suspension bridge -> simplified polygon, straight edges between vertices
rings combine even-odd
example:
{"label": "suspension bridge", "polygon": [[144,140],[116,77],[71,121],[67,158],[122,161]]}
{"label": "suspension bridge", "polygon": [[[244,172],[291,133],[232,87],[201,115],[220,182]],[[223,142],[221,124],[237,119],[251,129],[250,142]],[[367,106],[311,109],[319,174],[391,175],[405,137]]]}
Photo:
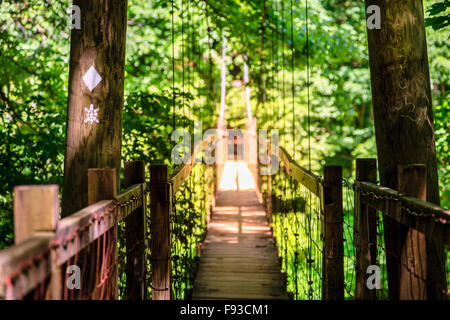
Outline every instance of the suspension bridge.
{"label": "suspension bridge", "polygon": [[[282,147],[268,158],[279,162],[280,171],[273,175],[260,176],[261,165],[252,163],[247,155],[240,159],[235,154],[221,153],[224,158],[213,166],[194,162],[197,155],[213,145],[226,151],[229,145],[236,150],[235,139],[230,140],[226,136],[220,139],[201,141],[188,164],[179,165],[169,177],[167,165],[150,165],[150,182],[146,182],[145,163],[139,162],[125,162],[125,189],[117,194],[115,169],[89,169],[88,174],[91,205],[63,219],[59,219],[58,186],[19,186],[15,188],[14,212],[17,223],[15,227],[15,245],[0,252],[0,296],[5,299],[144,299],[256,299],[383,299],[390,295],[386,259],[395,258],[401,266],[402,298],[424,299],[429,286],[444,297],[448,295],[447,286],[428,280],[417,246],[418,238],[411,231],[407,238],[411,246],[405,257],[394,256],[384,244],[382,215],[448,246],[449,240],[448,210],[426,202],[419,191],[424,179],[424,168],[420,165],[405,166],[399,174],[401,190],[397,191],[376,184],[376,159],[358,159],[356,165],[356,179],[353,184],[342,178],[342,169],[337,166],[325,166],[323,178],[296,164]],[[377,290],[371,290],[367,283],[366,269],[372,265],[382,268]],[[254,143],[244,143],[256,138],[254,132],[246,131],[241,140],[247,152]],[[448,270],[442,269],[442,277],[448,282]]]}
{"label": "suspension bridge", "polygon": [[[281,147],[272,140],[257,135],[258,123],[250,103],[248,65],[244,64],[245,128],[238,136],[228,134],[226,122],[225,85],[226,40],[223,33],[221,104],[215,134],[197,142],[185,163],[178,165],[125,160],[121,179],[121,111],[116,110],[117,97],[109,98],[110,87],[118,93],[123,82],[116,74],[123,74],[126,17],[119,19],[127,9],[118,5],[116,14],[120,23],[104,21],[115,32],[113,41],[89,32],[80,34],[89,39],[74,47],[69,94],[68,145],[63,202],[65,209],[61,211],[58,185],[27,185],[14,187],[14,244],[0,252],[0,298],[10,300],[20,299],[109,300],[235,299],[358,300],[393,299],[448,299],[450,280],[450,211],[427,200],[427,167],[420,163],[407,163],[397,167],[396,190],[378,183],[378,159],[356,159],[354,176],[344,180],[341,166],[323,165],[313,173],[311,162],[309,39],[306,45],[308,115],[307,119],[308,149],[296,155],[296,128],[293,120],[291,136],[283,132],[286,143]],[[188,92],[183,91],[181,111],[176,110],[179,96],[175,84],[175,52],[172,57],[173,97],[173,127],[175,131],[177,115],[187,116],[196,111],[184,102]],[[283,71],[281,85],[272,83],[274,91],[280,92],[282,103],[270,117],[285,120],[287,116],[285,98],[287,90]],[[91,58],[84,60],[92,41],[106,57],[93,68]],[[214,163],[195,161],[206,154],[213,155]],[[102,16],[101,6],[92,6],[88,11]],[[291,67],[294,71],[294,46],[291,37]],[[185,55],[182,60],[183,90],[185,83]],[[301,158],[310,165],[306,169],[294,160]],[[295,104],[294,72],[292,72],[292,100]],[[283,46],[281,66],[285,68],[285,50]],[[403,235],[399,241],[391,236],[397,232]],[[293,145],[291,155],[285,148],[289,143]],[[87,119],[80,119],[84,109],[88,112]],[[71,189],[72,183],[83,187]],[[291,111],[295,119],[294,105]]]}

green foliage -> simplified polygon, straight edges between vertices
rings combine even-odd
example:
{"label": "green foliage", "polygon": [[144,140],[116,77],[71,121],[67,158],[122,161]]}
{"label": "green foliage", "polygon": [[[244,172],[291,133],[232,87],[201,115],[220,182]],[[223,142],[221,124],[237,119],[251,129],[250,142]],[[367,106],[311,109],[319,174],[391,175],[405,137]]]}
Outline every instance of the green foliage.
{"label": "green foliage", "polygon": [[450,133],[448,129],[448,122],[444,119],[448,119],[448,115],[450,114],[450,106],[447,100],[440,105],[436,106],[434,114],[435,116],[435,126],[436,148],[436,152],[438,156],[438,171],[440,180],[441,206],[448,208],[450,205],[450,149],[449,145],[450,139]]}
{"label": "green foliage", "polygon": [[[125,161],[139,159],[146,161],[146,163],[166,162],[171,165],[169,161],[173,144],[170,137],[173,129],[173,119],[172,108],[174,100],[171,93],[163,92],[163,95],[144,93],[146,92],[138,92],[129,94],[124,112],[124,120],[123,127],[124,131],[123,140],[122,151]],[[177,114],[175,119],[187,128],[193,128],[193,121],[186,116]],[[175,103],[178,103],[183,95],[182,93],[177,93],[175,97]],[[189,95],[184,95],[184,99],[189,100],[193,97]]]}
{"label": "green foliage", "polygon": [[450,25],[450,13],[448,13],[450,6],[450,0],[444,0],[443,2],[434,3],[426,12],[430,15],[425,21],[425,26],[432,26],[433,30],[438,30],[446,27]]}
{"label": "green foliage", "polygon": [[272,183],[272,228],[282,263],[281,268],[286,277],[287,291],[291,293],[293,299],[300,300],[322,300],[322,280],[323,275],[322,262],[323,233],[321,228],[323,221],[320,206],[320,199],[313,195],[305,188],[289,177],[283,171],[275,176]]}
{"label": "green foliage", "polygon": [[11,244],[13,239],[12,216],[12,191],[14,186],[24,184],[61,184],[64,152],[64,141],[66,114],[65,106],[67,101],[68,55],[69,39],[65,10],[68,6],[64,1],[58,0],[50,3],[45,1],[17,2],[1,1],[0,6],[0,128],[0,248]]}

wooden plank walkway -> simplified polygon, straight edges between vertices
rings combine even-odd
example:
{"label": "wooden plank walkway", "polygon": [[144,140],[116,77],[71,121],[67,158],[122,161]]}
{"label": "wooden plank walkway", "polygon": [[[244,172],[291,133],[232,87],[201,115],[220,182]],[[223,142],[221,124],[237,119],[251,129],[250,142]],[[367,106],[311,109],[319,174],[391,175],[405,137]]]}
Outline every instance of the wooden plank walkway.
{"label": "wooden plank walkway", "polygon": [[[273,239],[263,206],[259,202],[254,188],[248,188],[244,190],[227,190],[223,188],[218,190],[216,204],[212,216],[194,285],[193,299],[288,299],[282,283],[279,263]],[[237,170],[240,177],[249,177],[246,167],[240,165]],[[223,175],[233,180],[233,172],[230,173],[230,168],[225,167]],[[240,181],[237,185],[245,184]]]}

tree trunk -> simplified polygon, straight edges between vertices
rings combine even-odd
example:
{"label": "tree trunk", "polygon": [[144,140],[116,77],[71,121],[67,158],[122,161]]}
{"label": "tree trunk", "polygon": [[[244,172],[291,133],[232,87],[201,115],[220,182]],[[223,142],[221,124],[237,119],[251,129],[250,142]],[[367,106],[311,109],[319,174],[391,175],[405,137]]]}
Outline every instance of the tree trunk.
{"label": "tree trunk", "polygon": [[73,4],[79,6],[81,10],[81,29],[72,29],[70,57],[68,111],[66,139],[66,151],[65,158],[62,215],[66,216],[86,206],[88,202],[87,181],[87,168],[116,168],[117,178],[120,178],[121,156],[122,122],[124,89],[124,75],[127,11],[127,0],[74,0]]}
{"label": "tree trunk", "polygon": [[[433,120],[426,38],[422,0],[396,1],[365,0],[366,8],[376,4],[381,10],[381,29],[367,30],[369,51],[374,117],[381,184],[397,190],[397,166],[415,163],[425,164],[427,169],[427,201],[437,204],[440,203],[439,195]],[[399,297],[399,280],[400,264],[398,258],[401,254],[408,228],[401,226],[390,219],[383,217],[386,246],[389,294],[393,300]],[[440,290],[445,287],[445,275],[442,271],[444,264],[444,249],[429,239],[426,239],[427,257],[427,276],[429,283],[436,284],[427,286],[427,298],[432,299],[442,298]]]}

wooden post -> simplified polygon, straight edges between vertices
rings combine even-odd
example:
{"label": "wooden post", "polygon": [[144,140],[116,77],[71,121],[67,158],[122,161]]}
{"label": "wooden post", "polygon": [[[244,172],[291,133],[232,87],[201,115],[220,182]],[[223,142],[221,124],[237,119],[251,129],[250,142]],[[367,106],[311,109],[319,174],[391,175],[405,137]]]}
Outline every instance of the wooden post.
{"label": "wooden post", "polygon": [[171,231],[170,216],[172,209],[172,187],[168,180],[168,169],[167,165],[150,165],[151,219],[151,251],[152,273],[152,300],[171,300]]}
{"label": "wooden post", "polygon": [[[376,299],[376,290],[369,290],[366,284],[367,274],[367,268],[371,265],[375,265],[376,261],[377,247],[376,248],[377,234],[376,216],[377,211],[365,204],[361,200],[361,192],[355,189],[354,200],[354,239],[356,250],[356,286],[355,299],[372,300]],[[377,182],[377,161],[374,157],[370,159],[356,159],[356,180],[375,183]]]}
{"label": "wooden post", "polygon": [[322,300],[344,300],[344,284],[343,241],[343,209],[342,186],[342,167],[338,166],[324,166],[324,226],[323,269]]}
{"label": "wooden post", "polygon": [[[126,219],[126,243],[127,265],[127,286],[128,300],[145,300],[147,293],[146,269],[147,261],[145,241],[146,241],[147,225],[146,207],[147,205],[145,195],[142,201],[143,205],[131,213]],[[127,188],[135,184],[145,183],[145,161],[124,162],[124,187]]]}
{"label": "wooden post", "polygon": [[33,236],[37,232],[41,231],[48,232],[55,232],[58,224],[60,207],[59,206],[59,187],[56,185],[26,185],[22,186],[16,186],[14,190],[14,236],[15,244],[19,244]]}
{"label": "wooden post", "polygon": [[120,181],[122,128],[122,120],[124,93],[124,77],[126,38],[127,14],[127,0],[74,0],[72,5],[77,5],[81,12],[81,29],[72,29],[70,56],[66,142],[62,212],[63,218],[85,207],[88,202],[88,191],[87,168],[116,168],[117,181]]}
{"label": "wooden post", "polygon": [[[426,239],[424,234],[406,226],[402,226],[401,241],[398,248],[401,253],[400,262],[399,286],[398,290],[399,294],[398,300],[423,300],[427,298],[426,286],[427,272],[427,252]],[[426,201],[427,184],[426,175],[426,165],[418,164],[398,166],[398,189],[399,195],[411,196]]]}
{"label": "wooden post", "polygon": [[[15,244],[19,244],[30,238],[40,232],[55,232],[58,225],[60,209],[59,200],[59,189],[58,185],[25,185],[14,187],[14,236]],[[50,279],[45,293],[45,297],[41,297],[42,299],[53,300],[60,300],[62,297],[62,273],[60,267],[50,266],[56,270],[50,275]],[[56,260],[54,256],[55,252],[50,252],[52,264]]]}
{"label": "wooden post", "polygon": [[[435,144],[432,101],[423,6],[423,0],[397,1],[365,0],[366,9],[379,9],[380,17],[380,29],[367,29],[374,120],[381,185],[397,190],[397,166],[401,164],[422,163],[427,166],[427,201],[440,205],[439,186]],[[401,241],[398,237],[401,233],[401,225],[387,216],[383,216],[383,224],[386,250],[393,253],[387,259],[387,265],[389,289],[389,296],[394,299],[399,296],[398,287],[399,257],[402,253],[395,251]],[[445,266],[445,257],[444,248],[430,238],[427,244],[428,259],[427,264],[428,280],[436,285],[427,287],[429,299],[445,299],[441,291],[446,285],[446,280],[441,271]],[[366,15],[373,16],[373,12]]]}
{"label": "wooden post", "polygon": [[[92,205],[102,200],[109,200],[114,199],[117,195],[117,191],[118,187],[116,169],[114,168],[92,168],[88,170],[88,205]],[[108,281],[111,281],[111,297],[105,297],[116,301],[118,297],[118,275],[117,266],[116,264],[110,272],[109,279]],[[108,231],[109,235],[108,238],[110,242],[106,246],[113,246],[112,253],[113,251],[113,256],[112,261],[117,261],[117,225]],[[94,299],[98,297],[96,293],[99,290],[95,289],[93,295]],[[85,286],[88,286],[90,279],[82,279],[86,281]],[[99,263],[102,263],[101,258]]]}

